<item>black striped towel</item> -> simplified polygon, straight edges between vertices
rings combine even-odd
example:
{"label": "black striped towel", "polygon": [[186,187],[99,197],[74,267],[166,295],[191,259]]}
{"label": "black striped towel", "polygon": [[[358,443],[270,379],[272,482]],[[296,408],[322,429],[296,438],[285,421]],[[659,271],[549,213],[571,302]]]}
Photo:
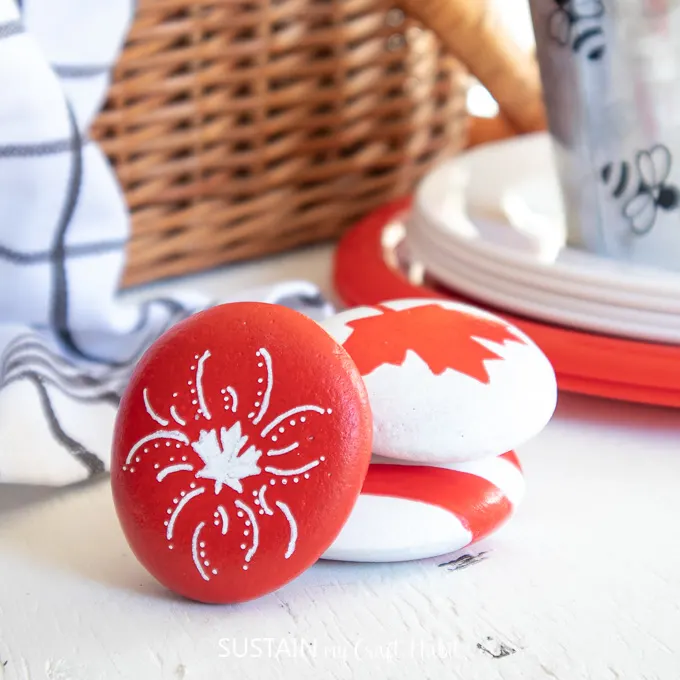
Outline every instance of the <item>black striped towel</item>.
{"label": "black striped towel", "polygon": [[[137,358],[156,337],[174,323],[210,303],[199,295],[183,293],[133,306],[121,303],[116,296],[129,230],[128,214],[117,181],[100,149],[87,138],[88,126],[104,100],[110,71],[122,43],[134,9],[134,0],[22,0],[0,0],[0,273],[0,482],[60,485],[76,482],[107,469],[113,420],[120,395]],[[319,316],[330,311],[314,286],[305,282],[291,282],[239,296],[282,303]]]}

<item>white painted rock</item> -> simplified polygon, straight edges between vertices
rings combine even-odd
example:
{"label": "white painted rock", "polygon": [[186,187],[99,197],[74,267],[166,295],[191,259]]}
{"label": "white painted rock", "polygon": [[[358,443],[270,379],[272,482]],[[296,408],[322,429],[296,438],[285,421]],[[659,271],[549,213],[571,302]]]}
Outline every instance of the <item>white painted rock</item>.
{"label": "white painted rock", "polygon": [[323,326],[348,352],[358,367],[367,388],[374,421],[373,452],[378,455],[415,462],[450,462],[472,460],[512,450],[538,433],[548,423],[556,404],[556,384],[554,372],[547,358],[526,335],[500,318],[473,307],[443,300],[413,299],[387,302],[379,306],[350,309],[323,322]]}
{"label": "white painted rock", "polygon": [[323,555],[323,559],[372,562],[401,561],[436,556],[461,549],[492,533],[510,517],[524,493],[524,479],[516,454],[511,452],[479,461],[438,465],[409,465],[374,456],[360,495],[348,520],[331,546]]}

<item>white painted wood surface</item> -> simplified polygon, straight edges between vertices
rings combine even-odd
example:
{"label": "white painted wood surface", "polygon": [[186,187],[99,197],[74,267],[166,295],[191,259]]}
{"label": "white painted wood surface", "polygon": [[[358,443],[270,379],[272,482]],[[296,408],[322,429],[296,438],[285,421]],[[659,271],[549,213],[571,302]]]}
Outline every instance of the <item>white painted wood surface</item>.
{"label": "white painted wood surface", "polygon": [[[65,491],[0,486],[0,680],[136,680],[322,678],[489,680],[677,680],[680,676],[680,548],[676,521],[680,518],[680,413],[563,395],[555,419],[543,434],[520,450],[528,482],[527,496],[516,517],[498,535],[462,553],[484,557],[441,566],[462,555],[391,565],[321,563],[275,594],[238,606],[207,606],[178,599],[155,583],[130,554],[115,517],[107,480]],[[319,248],[195,278],[186,284],[214,293],[289,276],[306,276],[328,288],[329,249]]]}

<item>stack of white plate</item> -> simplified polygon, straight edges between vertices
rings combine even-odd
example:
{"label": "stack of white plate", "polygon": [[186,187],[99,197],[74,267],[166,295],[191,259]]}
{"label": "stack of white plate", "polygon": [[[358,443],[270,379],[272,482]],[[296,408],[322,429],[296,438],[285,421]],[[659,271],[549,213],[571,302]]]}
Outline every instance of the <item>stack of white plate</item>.
{"label": "stack of white plate", "polygon": [[565,219],[548,135],[538,134],[480,147],[438,167],[423,180],[417,192],[407,226],[408,249],[435,278],[454,289],[482,302],[526,316],[598,333],[669,343],[680,343],[680,275],[613,260],[568,247],[565,242]]}

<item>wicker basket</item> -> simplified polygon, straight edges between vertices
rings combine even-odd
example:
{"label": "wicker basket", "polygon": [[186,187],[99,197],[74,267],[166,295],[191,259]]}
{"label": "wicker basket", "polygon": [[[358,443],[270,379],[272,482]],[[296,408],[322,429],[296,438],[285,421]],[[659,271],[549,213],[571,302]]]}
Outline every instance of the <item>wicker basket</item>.
{"label": "wicker basket", "polygon": [[212,0],[141,0],[126,48],[116,69],[108,101],[92,131],[115,166],[132,212],[133,231],[124,283],[130,285],[207,268],[333,237],[373,207],[408,192],[433,162],[460,149],[465,140],[467,72],[452,58],[444,55],[434,36],[411,22],[387,0]]}

